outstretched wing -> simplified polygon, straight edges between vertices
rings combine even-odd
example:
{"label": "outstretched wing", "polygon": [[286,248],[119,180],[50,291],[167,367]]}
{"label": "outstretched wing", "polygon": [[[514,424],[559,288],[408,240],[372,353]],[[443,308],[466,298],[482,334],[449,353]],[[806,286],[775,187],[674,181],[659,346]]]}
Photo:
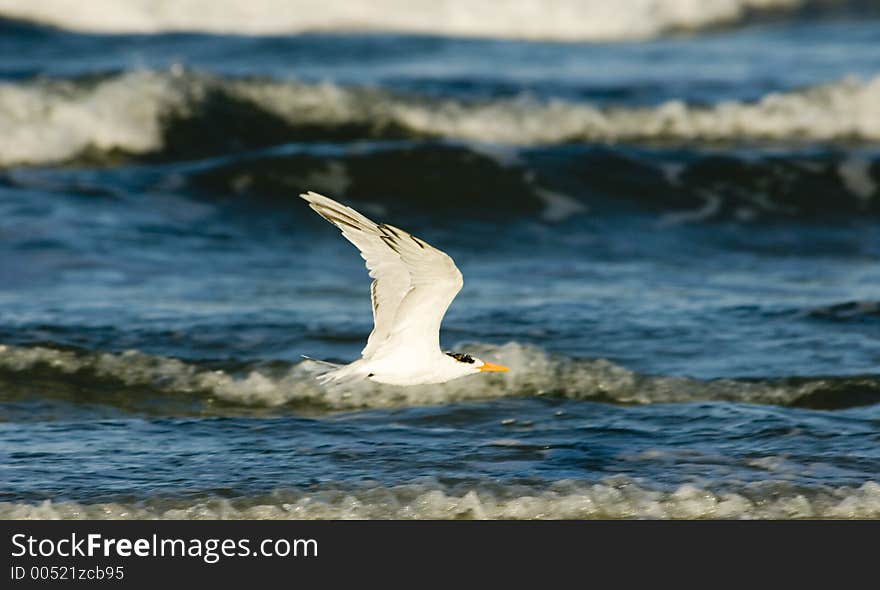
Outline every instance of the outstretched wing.
{"label": "outstretched wing", "polygon": [[353,209],[317,193],[310,192],[300,195],[320,215],[338,227],[344,236],[358,248],[374,281],[371,286],[374,328],[362,353],[364,359],[388,353],[396,349],[405,351],[408,356],[433,354],[439,351],[439,329],[445,312],[463,285],[462,276],[451,257],[403,230],[387,224],[376,224]]}

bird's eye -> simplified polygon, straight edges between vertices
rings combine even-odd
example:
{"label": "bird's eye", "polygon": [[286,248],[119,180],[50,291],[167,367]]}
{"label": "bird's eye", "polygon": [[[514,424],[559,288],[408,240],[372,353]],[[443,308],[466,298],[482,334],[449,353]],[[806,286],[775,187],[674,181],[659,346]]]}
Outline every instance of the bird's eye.
{"label": "bird's eye", "polygon": [[447,352],[446,354],[457,360],[457,361],[469,364],[473,364],[475,361],[470,355],[462,353],[455,353]]}

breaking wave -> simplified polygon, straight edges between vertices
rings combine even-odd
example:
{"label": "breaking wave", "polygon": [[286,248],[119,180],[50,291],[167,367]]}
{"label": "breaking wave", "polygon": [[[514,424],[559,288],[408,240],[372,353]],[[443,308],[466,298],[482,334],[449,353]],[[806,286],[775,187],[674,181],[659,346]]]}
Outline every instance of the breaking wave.
{"label": "breaking wave", "polygon": [[[474,142],[526,146],[584,142],[738,142],[745,141],[794,142],[868,142],[880,139],[880,78],[861,80],[853,78],[792,92],[770,94],[755,102],[729,101],[706,107],[672,101],[653,107],[601,107],[559,100],[541,101],[524,97],[469,101],[398,95],[375,89],[259,79],[228,79],[175,68],[168,72],[138,71],[92,79],[36,81],[0,84],[0,126],[7,131],[0,152],[0,166],[106,159],[123,156],[191,157],[291,142],[377,139],[440,138]],[[865,190],[864,171],[853,167],[847,174],[854,187]]]}
{"label": "breaking wave", "polygon": [[600,0],[515,0],[503,2],[452,0],[378,0],[368,3],[331,3],[314,0],[252,0],[245,4],[232,0],[187,0],[175,3],[139,1],[93,0],[71,11],[66,0],[0,0],[0,16],[40,23],[76,31],[106,33],[155,33],[181,31],[234,34],[271,35],[311,32],[391,32],[474,37],[491,37],[572,41],[611,41],[649,38],[675,32],[703,30],[746,23],[760,18],[834,11],[870,10],[871,2],[863,0],[644,0],[627,0],[611,3]]}
{"label": "breaking wave", "polygon": [[549,489],[533,489],[526,486],[482,486],[468,490],[451,488],[437,484],[406,485],[358,490],[330,489],[305,492],[279,492],[263,497],[230,499],[170,500],[153,499],[137,503],[84,503],[46,500],[41,503],[0,502],[0,519],[106,519],[129,520],[164,519],[264,519],[268,520],[303,519],[791,519],[863,519],[880,517],[880,485],[870,481],[858,487],[823,487],[815,489],[794,489],[789,485],[772,482],[759,483],[729,491],[715,491],[686,483],[673,491],[655,491],[630,483],[585,484],[572,481],[560,481],[550,485]]}
{"label": "breaking wave", "polygon": [[[852,377],[796,377],[769,379],[725,379],[706,381],[688,378],[641,375],[606,360],[577,359],[550,354],[534,346],[510,343],[503,345],[474,345],[467,347],[472,353],[510,367],[509,373],[458,380],[438,385],[397,387],[368,382],[331,387],[320,386],[315,378],[322,368],[311,360],[293,364],[277,362],[218,370],[176,359],[135,352],[111,353],[0,345],[0,379],[7,398],[58,398],[77,403],[98,403],[143,412],[215,414],[235,413],[240,408],[290,408],[310,412],[342,411],[441,404],[512,397],[542,396],[567,399],[628,404],[721,401],[832,409],[880,403],[880,379],[874,376]],[[167,404],[154,404],[157,395],[169,400]],[[183,404],[174,402],[173,398],[182,398]]]}
{"label": "breaking wave", "polygon": [[[649,212],[656,212],[664,225],[725,219],[745,222],[765,218],[818,218],[880,212],[880,156],[831,150],[743,156],[734,152],[720,153],[641,151],[636,149],[583,146],[561,150],[493,150],[483,146],[432,142],[424,143],[395,142],[367,149],[323,151],[293,150],[202,164],[186,177],[190,187],[208,197],[255,197],[287,204],[293,191],[311,189],[356,201],[377,203],[401,216],[419,211],[435,215],[447,213],[470,217],[530,216],[554,223],[585,212],[602,215],[603,209],[629,203]],[[490,205],[497,195],[505,195],[503,211]],[[395,175],[376,175],[375,170],[396,169]]]}

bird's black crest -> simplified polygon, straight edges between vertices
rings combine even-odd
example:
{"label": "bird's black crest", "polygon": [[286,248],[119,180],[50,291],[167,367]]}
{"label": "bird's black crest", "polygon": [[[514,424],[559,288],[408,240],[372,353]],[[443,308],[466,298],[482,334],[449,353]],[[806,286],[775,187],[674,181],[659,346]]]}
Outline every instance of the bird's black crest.
{"label": "bird's black crest", "polygon": [[469,364],[472,364],[476,361],[470,355],[462,353],[457,353],[447,352],[446,354],[451,357],[457,360],[457,361]]}

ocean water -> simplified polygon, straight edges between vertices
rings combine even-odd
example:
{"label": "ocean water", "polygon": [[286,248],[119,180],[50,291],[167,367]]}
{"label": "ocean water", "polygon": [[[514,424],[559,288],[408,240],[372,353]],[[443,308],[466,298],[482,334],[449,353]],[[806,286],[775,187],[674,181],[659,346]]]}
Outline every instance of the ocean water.
{"label": "ocean water", "polygon": [[[209,3],[94,2],[73,14],[43,0],[0,4],[0,518],[879,518],[880,511],[880,15],[874,2],[821,0],[620,1],[611,12],[605,2],[481,3],[383,1],[380,11],[349,3]],[[367,383],[324,389],[314,378],[319,368],[301,355],[344,363],[357,358],[372,327],[368,276],[356,251],[295,195],[311,189],[345,201],[372,217],[407,229],[453,256],[466,280],[444,323],[443,347],[509,365],[510,373],[465,378],[442,385],[404,388]]]}

